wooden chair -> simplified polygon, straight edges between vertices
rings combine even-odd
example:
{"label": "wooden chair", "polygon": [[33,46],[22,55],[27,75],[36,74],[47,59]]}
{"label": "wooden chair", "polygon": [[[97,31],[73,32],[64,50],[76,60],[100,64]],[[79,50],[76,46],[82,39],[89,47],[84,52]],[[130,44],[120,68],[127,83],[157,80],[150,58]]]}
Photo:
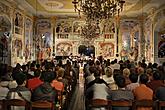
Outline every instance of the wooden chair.
{"label": "wooden chair", "polygon": [[0,110],[4,110],[4,100],[0,100]]}
{"label": "wooden chair", "polygon": [[163,106],[165,109],[165,101],[158,101],[158,110],[161,110]]}
{"label": "wooden chair", "polygon": [[109,105],[111,105],[111,110],[112,108],[113,107],[127,107],[132,108],[133,104],[134,103],[130,100],[118,100],[114,101],[109,101]]}
{"label": "wooden chair", "polygon": [[98,108],[105,107],[107,109],[105,110],[110,110],[110,106],[108,104],[108,100],[100,99],[93,99],[87,102],[90,103],[88,105],[88,109],[94,108]]}
{"label": "wooden chair", "polygon": [[133,106],[133,110],[137,110],[138,107],[151,107],[153,109],[151,110],[156,110],[154,109],[155,105],[155,102],[152,100],[135,100]]}
{"label": "wooden chair", "polygon": [[8,110],[9,107],[14,106],[18,106],[16,107],[20,106],[18,107],[24,106],[25,108],[25,110],[29,110],[30,106],[30,103],[23,100],[17,99],[7,99],[9,100],[4,100],[4,109],[7,110]]}
{"label": "wooden chair", "polygon": [[33,101],[35,102],[31,102],[30,110],[32,110],[32,108],[41,109],[48,109],[55,110],[55,104],[53,102],[43,101]]}

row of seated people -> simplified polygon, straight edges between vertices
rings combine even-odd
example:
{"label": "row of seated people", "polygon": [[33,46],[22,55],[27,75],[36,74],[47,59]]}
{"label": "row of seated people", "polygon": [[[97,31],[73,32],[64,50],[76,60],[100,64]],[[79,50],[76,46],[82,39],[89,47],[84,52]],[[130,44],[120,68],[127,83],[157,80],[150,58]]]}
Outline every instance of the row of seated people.
{"label": "row of seated people", "polygon": [[[89,109],[89,106],[88,106],[91,101],[91,100],[96,99],[111,100],[112,102],[118,100],[118,101],[125,100],[135,101],[138,100],[150,100],[154,101],[157,100],[164,101],[165,99],[165,93],[164,95],[165,90],[165,86],[163,80],[161,80],[161,76],[160,71],[156,70],[153,70],[153,68],[144,68],[141,66],[134,66],[130,68],[126,67],[122,69],[122,72],[120,69],[116,72],[113,68],[112,64],[109,62],[105,68],[99,63],[98,62],[100,61],[93,62],[95,61],[90,61],[88,65],[84,68],[84,72],[87,72],[85,76],[85,89],[86,109]],[[130,108],[115,107],[113,110],[129,110]],[[150,110],[152,109],[148,108],[138,107],[138,110]],[[137,69],[134,68],[138,68],[137,71],[132,71]],[[103,73],[104,70],[105,76]]]}
{"label": "row of seated people", "polygon": [[[0,110],[9,110],[14,109],[14,108],[17,110],[23,110],[21,109],[30,110],[59,110],[59,109],[55,107],[53,102],[45,101],[40,100],[42,101],[29,102],[21,99],[3,99],[5,100],[0,100],[0,106],[1,104],[0,108],[1,106]],[[18,108],[15,108],[15,107],[16,107]]]}
{"label": "row of seated people", "polygon": [[98,110],[96,109],[101,110],[117,110],[115,109],[120,110],[120,109],[123,110],[138,110],[140,109],[147,110],[151,109],[149,110],[164,110],[165,106],[165,101],[161,101],[145,100],[146,99],[142,100],[113,100],[97,99],[93,99],[88,103],[88,107],[87,110]]}
{"label": "row of seated people", "polygon": [[[62,64],[58,63],[57,65],[53,65],[53,64],[49,62],[45,62],[41,64],[42,68],[41,69],[40,64],[31,63],[30,68],[31,69],[26,68],[27,64],[22,66],[18,64],[17,65],[13,70],[3,76],[0,77],[1,81],[0,86],[0,100],[7,99],[22,99],[28,102],[32,102],[40,100],[47,101],[55,103],[55,106],[59,106],[61,109],[69,103],[69,100],[74,89],[76,81],[75,74],[78,74],[74,67],[73,67],[69,61],[68,61],[66,65],[65,66]],[[11,79],[7,81],[3,80],[6,79]],[[17,107],[14,107],[13,110],[17,109]],[[24,109],[23,107],[21,110]]]}

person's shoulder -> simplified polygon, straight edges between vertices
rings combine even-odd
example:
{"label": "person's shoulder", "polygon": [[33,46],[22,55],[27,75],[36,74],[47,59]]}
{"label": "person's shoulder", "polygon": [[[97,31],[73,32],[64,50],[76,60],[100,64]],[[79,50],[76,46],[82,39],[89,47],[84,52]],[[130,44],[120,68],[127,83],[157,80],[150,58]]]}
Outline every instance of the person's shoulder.
{"label": "person's shoulder", "polygon": [[10,87],[9,92],[16,92],[18,90],[15,88],[11,88]]}
{"label": "person's shoulder", "polygon": [[160,91],[158,92],[165,92],[165,86],[161,86],[157,88],[156,91],[156,92]]}
{"label": "person's shoulder", "polygon": [[23,86],[24,87],[16,88],[16,92],[17,90],[21,92],[30,91],[28,88]]}

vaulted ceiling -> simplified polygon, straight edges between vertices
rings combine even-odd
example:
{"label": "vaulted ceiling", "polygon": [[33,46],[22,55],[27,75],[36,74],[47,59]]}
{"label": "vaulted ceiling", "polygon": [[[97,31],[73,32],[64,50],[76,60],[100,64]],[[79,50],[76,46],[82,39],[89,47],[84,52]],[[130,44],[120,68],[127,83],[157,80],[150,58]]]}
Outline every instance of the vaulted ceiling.
{"label": "vaulted ceiling", "polygon": [[[21,8],[34,15],[47,16],[76,16],[79,14],[75,13],[73,4],[72,3],[73,0],[7,0],[10,1],[15,1],[16,4]],[[136,17],[142,14],[142,12],[145,13],[149,13],[153,11],[154,10],[158,9],[163,6],[165,6],[165,0],[125,0],[124,9],[124,10],[121,14],[122,16],[129,17]]]}

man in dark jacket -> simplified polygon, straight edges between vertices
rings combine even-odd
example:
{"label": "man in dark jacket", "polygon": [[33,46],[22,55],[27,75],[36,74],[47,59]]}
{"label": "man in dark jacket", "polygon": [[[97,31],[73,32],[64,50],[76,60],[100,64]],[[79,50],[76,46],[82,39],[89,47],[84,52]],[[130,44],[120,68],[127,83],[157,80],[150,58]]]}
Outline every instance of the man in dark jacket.
{"label": "man in dark jacket", "polygon": [[45,100],[43,101],[55,102],[56,94],[56,93],[52,86],[51,87],[51,83],[54,78],[55,73],[54,72],[50,72],[46,71],[47,72],[42,72],[41,79],[42,79],[44,83],[39,86],[33,91],[32,96],[32,101]]}

